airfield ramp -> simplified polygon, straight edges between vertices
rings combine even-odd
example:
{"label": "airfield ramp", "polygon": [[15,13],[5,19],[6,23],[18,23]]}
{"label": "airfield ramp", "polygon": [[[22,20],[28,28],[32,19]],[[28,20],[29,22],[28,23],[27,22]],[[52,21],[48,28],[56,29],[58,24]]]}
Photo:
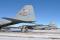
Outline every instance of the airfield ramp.
{"label": "airfield ramp", "polygon": [[60,40],[60,32],[55,33],[57,32],[53,31],[55,32],[50,31],[52,32],[44,31],[46,32],[30,32],[26,33],[16,32],[0,32],[0,40]]}

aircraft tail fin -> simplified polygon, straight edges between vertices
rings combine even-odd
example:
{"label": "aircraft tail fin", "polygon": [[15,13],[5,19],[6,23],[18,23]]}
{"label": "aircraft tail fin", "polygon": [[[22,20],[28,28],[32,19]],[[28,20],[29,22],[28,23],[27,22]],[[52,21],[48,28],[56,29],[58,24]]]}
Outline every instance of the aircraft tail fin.
{"label": "aircraft tail fin", "polygon": [[26,5],[17,13],[16,18],[16,19],[26,21],[35,21],[35,15],[34,10],[32,5]]}

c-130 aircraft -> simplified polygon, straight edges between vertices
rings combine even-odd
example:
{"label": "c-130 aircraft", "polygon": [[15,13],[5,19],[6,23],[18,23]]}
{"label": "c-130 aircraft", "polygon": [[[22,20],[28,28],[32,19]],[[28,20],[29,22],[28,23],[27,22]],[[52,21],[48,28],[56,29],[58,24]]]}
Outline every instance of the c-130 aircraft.
{"label": "c-130 aircraft", "polygon": [[[2,19],[8,20],[6,24],[6,22],[1,22],[0,25],[0,31],[1,29],[1,28],[11,25],[21,23],[34,23],[35,21],[35,15],[34,10],[32,5],[24,5],[22,9],[18,12],[15,18],[12,18],[2,17]],[[11,22],[8,22],[9,21]]]}

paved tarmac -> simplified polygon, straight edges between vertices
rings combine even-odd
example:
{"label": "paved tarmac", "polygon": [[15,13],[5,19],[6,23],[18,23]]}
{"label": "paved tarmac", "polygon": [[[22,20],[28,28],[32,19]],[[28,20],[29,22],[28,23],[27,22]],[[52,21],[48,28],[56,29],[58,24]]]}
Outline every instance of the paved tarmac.
{"label": "paved tarmac", "polygon": [[30,32],[26,33],[16,32],[0,32],[0,40],[60,40],[60,33],[55,33],[43,32],[45,33],[41,32]]}

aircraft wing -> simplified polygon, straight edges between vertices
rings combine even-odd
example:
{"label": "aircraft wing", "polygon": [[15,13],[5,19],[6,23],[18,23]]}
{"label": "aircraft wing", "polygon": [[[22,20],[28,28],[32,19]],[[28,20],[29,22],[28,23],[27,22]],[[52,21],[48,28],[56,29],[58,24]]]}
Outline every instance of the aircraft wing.
{"label": "aircraft wing", "polygon": [[15,24],[20,23],[33,23],[35,21],[25,21],[12,18],[3,17],[3,19],[5,19],[9,21],[11,21]]}
{"label": "aircraft wing", "polygon": [[[1,21],[0,24],[0,29],[7,26],[20,23],[33,23],[35,21],[24,21],[11,18],[2,18],[8,20],[8,21]],[[11,22],[8,22],[9,20]]]}
{"label": "aircraft wing", "polygon": [[5,20],[4,20],[0,20],[0,28],[7,26],[9,26],[7,25],[11,23],[11,21]]}

